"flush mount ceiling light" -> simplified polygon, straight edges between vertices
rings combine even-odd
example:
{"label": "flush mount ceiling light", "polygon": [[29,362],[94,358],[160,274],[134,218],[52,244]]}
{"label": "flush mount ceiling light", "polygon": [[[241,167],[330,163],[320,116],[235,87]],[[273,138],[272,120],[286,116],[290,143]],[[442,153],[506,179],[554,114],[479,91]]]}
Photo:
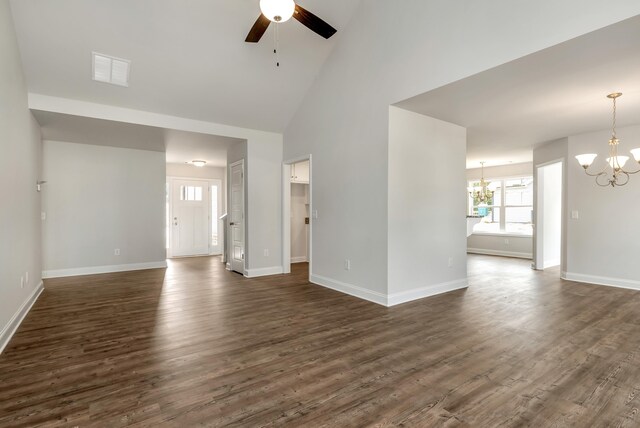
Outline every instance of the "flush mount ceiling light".
{"label": "flush mount ceiling light", "polygon": [[207,162],[203,160],[193,160],[190,162],[186,162],[191,164],[197,167],[203,167],[205,166]]}
{"label": "flush mount ceiling light", "polygon": [[486,204],[493,198],[494,192],[488,188],[489,184],[484,179],[484,165],[486,162],[482,161],[484,162],[480,162],[481,166],[481,179],[478,187],[470,187],[468,190],[471,197],[478,201],[479,204]]}
{"label": "flush mount ceiling light", "polygon": [[92,63],[93,81],[108,83],[120,86],[129,87],[130,61],[94,52],[92,52]]}
{"label": "flush mount ceiling light", "polygon": [[[603,187],[612,186],[622,186],[628,183],[630,178],[630,174],[640,173],[640,169],[633,171],[625,170],[624,167],[629,158],[628,156],[619,156],[618,153],[619,140],[616,134],[616,99],[620,97],[623,93],[617,92],[606,96],[613,100],[612,136],[609,140],[609,157],[606,159],[607,163],[602,171],[598,173],[590,173],[588,170],[597,156],[597,154],[585,154],[577,155],[576,158],[585,171],[588,176],[596,177],[595,181],[598,185]],[[640,164],[640,147],[630,151],[636,161]]]}

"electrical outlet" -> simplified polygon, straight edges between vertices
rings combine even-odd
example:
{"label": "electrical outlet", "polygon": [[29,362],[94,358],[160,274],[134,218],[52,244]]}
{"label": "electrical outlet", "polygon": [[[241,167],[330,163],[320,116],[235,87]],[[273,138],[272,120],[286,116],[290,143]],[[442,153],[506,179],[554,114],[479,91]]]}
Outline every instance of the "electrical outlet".
{"label": "electrical outlet", "polygon": [[575,210],[572,210],[571,213],[571,219],[577,220],[578,218],[579,220],[579,211]]}
{"label": "electrical outlet", "polygon": [[264,253],[263,251],[265,257],[268,257],[269,255],[269,251],[268,249],[264,249]]}
{"label": "electrical outlet", "polygon": [[42,221],[46,220],[46,212],[41,212],[41,219]]}
{"label": "electrical outlet", "polygon": [[448,262],[448,266],[449,268],[453,267],[453,257],[449,257]]}
{"label": "electrical outlet", "polygon": [[116,256],[120,256],[121,252],[119,248],[115,248],[117,249],[114,249],[114,255]]}
{"label": "electrical outlet", "polygon": [[504,239],[504,244],[507,245],[509,245],[509,239],[504,238],[506,239]]}
{"label": "electrical outlet", "polygon": [[351,261],[349,259],[345,259],[345,261],[344,266],[345,270],[350,270],[351,268]]}
{"label": "electrical outlet", "polygon": [[317,210],[313,210],[312,215],[312,216],[314,219],[318,219],[318,212]]}
{"label": "electrical outlet", "polygon": [[20,288],[24,288],[24,277],[21,276],[20,281]]}

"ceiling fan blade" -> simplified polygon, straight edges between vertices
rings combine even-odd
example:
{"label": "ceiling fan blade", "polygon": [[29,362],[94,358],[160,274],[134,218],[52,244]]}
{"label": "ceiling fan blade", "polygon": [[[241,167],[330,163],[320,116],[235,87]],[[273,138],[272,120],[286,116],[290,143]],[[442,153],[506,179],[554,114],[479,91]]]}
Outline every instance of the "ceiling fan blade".
{"label": "ceiling fan blade", "polygon": [[326,39],[328,39],[338,31],[323,20],[318,17],[300,6],[296,4],[294,13],[293,17],[301,23],[313,31]]}
{"label": "ceiling fan blade", "polygon": [[269,25],[271,21],[266,17],[262,13],[260,15],[254,24],[246,37],[245,42],[253,43],[257,43],[261,38],[265,32]]}

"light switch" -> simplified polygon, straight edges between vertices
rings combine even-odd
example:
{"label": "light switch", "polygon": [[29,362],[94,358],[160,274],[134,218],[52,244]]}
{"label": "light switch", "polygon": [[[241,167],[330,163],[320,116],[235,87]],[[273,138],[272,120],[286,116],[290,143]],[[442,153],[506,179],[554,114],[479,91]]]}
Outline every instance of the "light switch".
{"label": "light switch", "polygon": [[571,213],[571,219],[577,220],[578,218],[579,220],[579,212],[576,210],[572,210]]}
{"label": "light switch", "polygon": [[315,219],[319,218],[318,217],[318,212],[317,210],[313,210],[313,214],[312,212],[313,216],[311,216]]}

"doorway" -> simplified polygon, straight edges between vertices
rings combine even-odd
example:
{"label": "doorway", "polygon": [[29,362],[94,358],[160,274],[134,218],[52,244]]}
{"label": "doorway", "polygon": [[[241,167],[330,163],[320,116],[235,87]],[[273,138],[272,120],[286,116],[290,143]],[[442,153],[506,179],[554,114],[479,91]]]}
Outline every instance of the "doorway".
{"label": "doorway", "polygon": [[194,256],[217,255],[222,254],[223,232],[219,218],[223,208],[222,199],[222,179],[205,179],[174,177],[169,177],[167,183],[167,247],[168,257],[189,257]]}
{"label": "doorway", "polygon": [[170,257],[200,256],[209,254],[209,185],[207,181],[191,179],[172,179],[170,187],[171,191],[170,210]]}
{"label": "doorway", "polygon": [[536,167],[537,191],[534,264],[537,271],[561,265],[562,257],[563,183],[563,161],[556,161]]}
{"label": "doorway", "polygon": [[309,277],[312,271],[312,232],[314,215],[312,193],[312,166],[311,155],[290,160],[283,162],[283,240],[283,270],[284,274],[291,273],[291,263],[309,262]]}

